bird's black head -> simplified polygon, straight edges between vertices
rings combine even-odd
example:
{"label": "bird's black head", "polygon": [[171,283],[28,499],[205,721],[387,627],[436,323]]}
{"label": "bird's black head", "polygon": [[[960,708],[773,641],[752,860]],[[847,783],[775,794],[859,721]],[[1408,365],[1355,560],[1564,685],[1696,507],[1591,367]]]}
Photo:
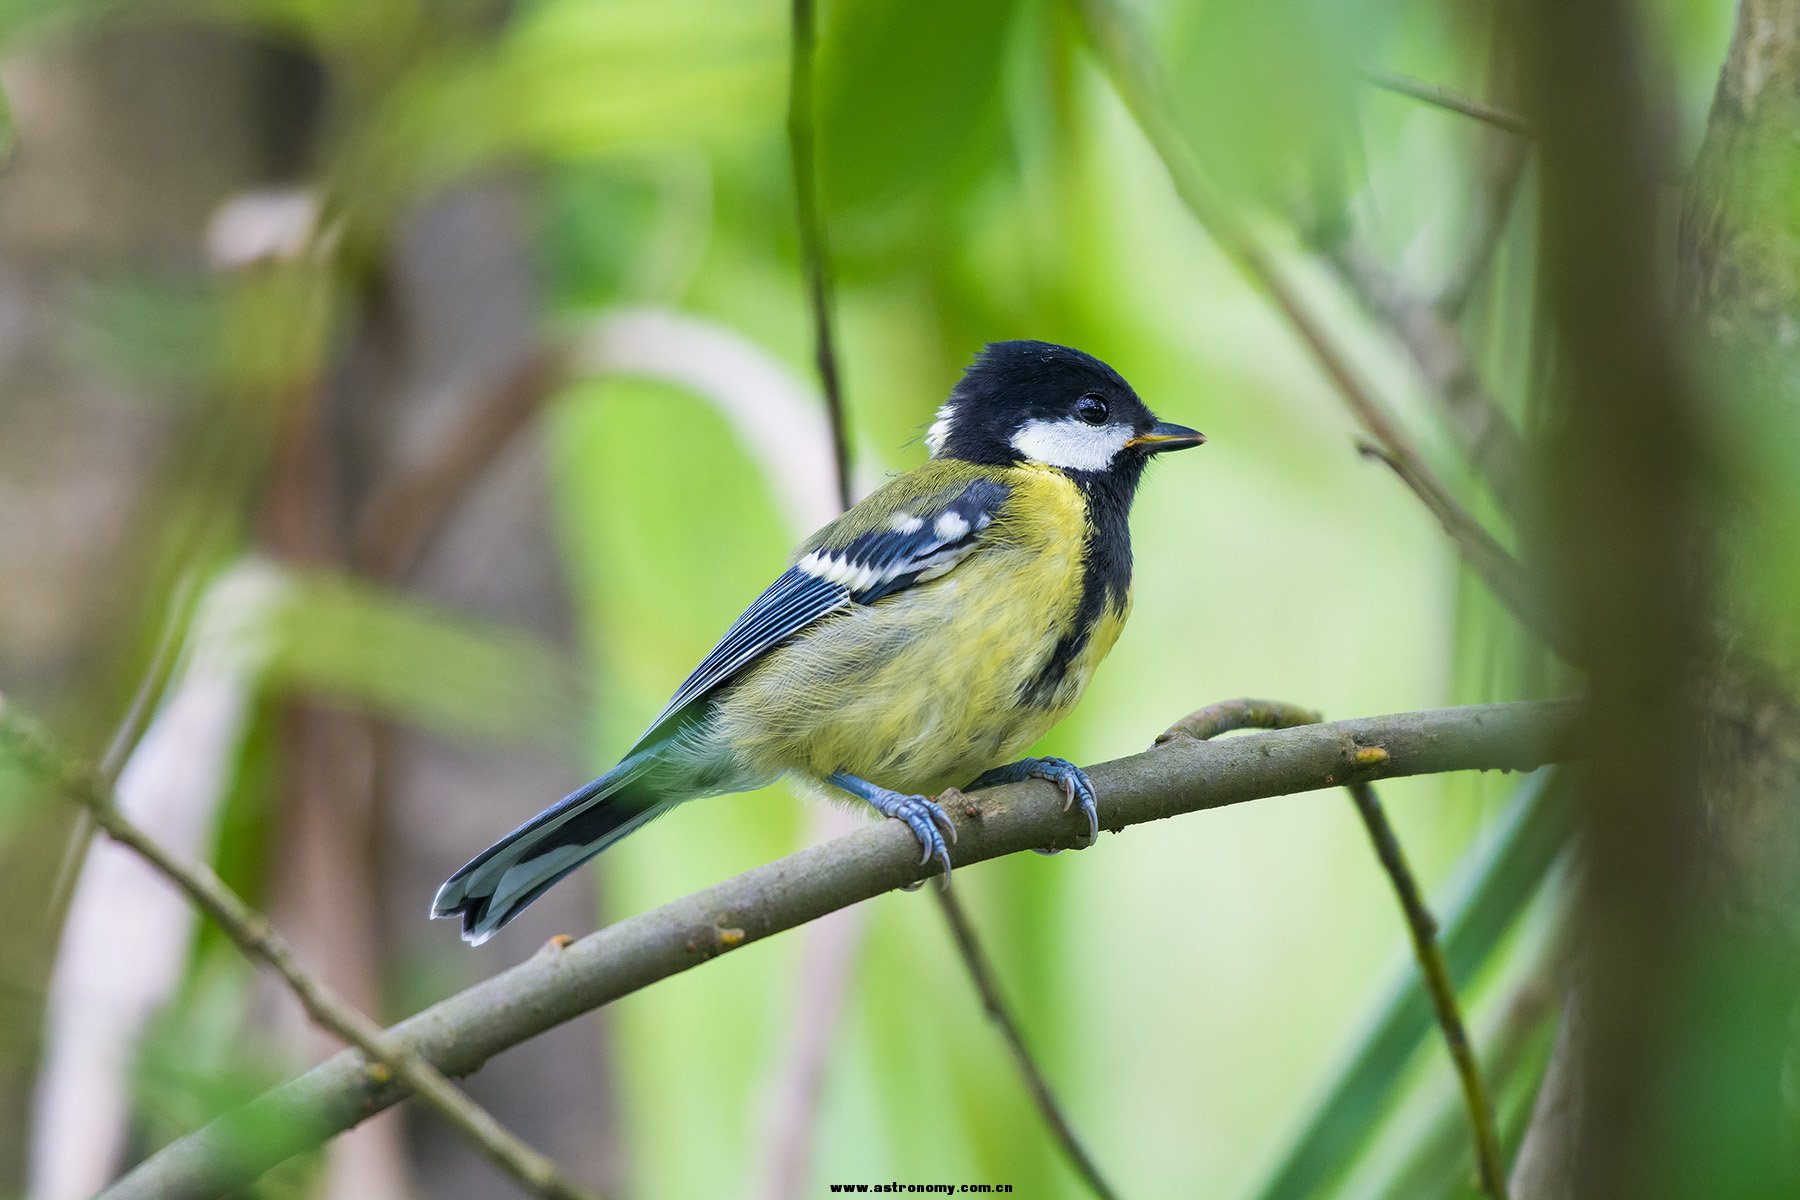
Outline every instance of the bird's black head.
{"label": "bird's black head", "polygon": [[950,458],[990,465],[1037,463],[1066,471],[1078,477],[1108,476],[1134,485],[1150,455],[1200,444],[1206,439],[1196,431],[1157,420],[1118,372],[1096,358],[1072,348],[1038,341],[989,342],[958,383],[925,437],[933,458]]}

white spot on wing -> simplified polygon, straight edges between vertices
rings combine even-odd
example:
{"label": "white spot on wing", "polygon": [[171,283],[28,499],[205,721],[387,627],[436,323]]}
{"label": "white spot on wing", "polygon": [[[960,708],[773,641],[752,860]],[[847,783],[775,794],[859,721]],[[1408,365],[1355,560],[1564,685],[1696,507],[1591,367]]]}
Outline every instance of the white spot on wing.
{"label": "white spot on wing", "polygon": [[892,577],[894,567],[846,561],[823,551],[814,551],[801,559],[797,565],[800,570],[815,577],[844,587],[853,592],[860,592]]}
{"label": "white spot on wing", "polygon": [[900,512],[894,515],[890,520],[890,528],[902,534],[913,534],[923,528],[924,523],[922,519],[909,513]]}
{"label": "white spot on wing", "polygon": [[1011,445],[1027,459],[1050,466],[1082,471],[1103,471],[1110,467],[1115,457],[1132,435],[1128,427],[1110,425],[1092,426],[1071,417],[1054,420],[1034,419],[1025,423],[1011,438]]}
{"label": "white spot on wing", "polygon": [[850,581],[859,572],[857,567],[823,551],[814,551],[803,558],[797,565],[805,573],[829,582],[852,586]]}
{"label": "white spot on wing", "polygon": [[970,529],[969,522],[961,515],[953,511],[948,511],[941,514],[935,522],[934,531],[937,536],[947,541],[954,541],[966,536]]}

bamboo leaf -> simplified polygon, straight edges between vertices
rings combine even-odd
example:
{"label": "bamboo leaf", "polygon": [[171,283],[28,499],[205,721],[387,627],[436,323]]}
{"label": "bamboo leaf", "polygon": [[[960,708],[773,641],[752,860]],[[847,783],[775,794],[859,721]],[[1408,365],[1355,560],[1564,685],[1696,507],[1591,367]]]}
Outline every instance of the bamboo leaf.
{"label": "bamboo leaf", "polygon": [[[1322,1092],[1319,1101],[1252,1194],[1258,1200],[1305,1200],[1340,1173],[1386,1113],[1394,1094],[1417,1050],[1435,1028],[1423,982],[1410,959],[1388,984],[1385,995],[1361,1033],[1351,1041],[1352,1052]],[[1439,912],[1445,954],[1452,977],[1461,987],[1488,962],[1533,898],[1542,881],[1573,831],[1573,815],[1553,770],[1534,774],[1520,787],[1492,836],[1466,857]]]}

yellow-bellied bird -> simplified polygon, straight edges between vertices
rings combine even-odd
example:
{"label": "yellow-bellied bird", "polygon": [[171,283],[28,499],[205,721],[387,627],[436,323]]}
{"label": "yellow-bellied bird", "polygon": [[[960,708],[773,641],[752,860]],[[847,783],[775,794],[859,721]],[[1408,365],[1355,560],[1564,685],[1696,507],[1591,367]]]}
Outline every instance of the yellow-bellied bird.
{"label": "yellow-bellied bird", "polygon": [[881,814],[904,821],[948,878],[954,827],[931,795],[951,786],[975,788],[1032,777],[1055,781],[1099,831],[1093,791],[1082,771],[1060,758],[1027,758],[1004,766],[1070,711],[1119,633],[1130,604],[1129,506],[1150,456],[1203,443],[1198,431],[1157,420],[1117,371],[1083,352],[1040,341],[988,344],[957,385],[925,437],[931,460],[888,483],[805,542],[786,571],[742,614],[619,764],[502,838],[451,876],[434,898],[433,917],[462,916],[462,938],[477,945],[583,862],[684,800],[757,788],[785,774],[812,792],[860,797]]}

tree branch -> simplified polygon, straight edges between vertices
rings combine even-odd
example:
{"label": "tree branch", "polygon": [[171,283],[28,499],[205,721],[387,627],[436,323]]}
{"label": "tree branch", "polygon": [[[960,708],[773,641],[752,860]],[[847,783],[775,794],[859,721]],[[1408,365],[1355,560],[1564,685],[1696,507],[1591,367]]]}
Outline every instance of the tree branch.
{"label": "tree branch", "polygon": [[[814,0],[793,0],[792,11],[788,126],[803,269],[810,299],[817,363],[831,430],[840,511],[848,509],[854,501],[849,438],[833,333],[833,297],[827,235],[818,200],[815,124],[813,106],[813,66],[816,37]],[[1035,1104],[1077,1173],[1102,1200],[1111,1200],[1116,1195],[1101,1175],[1059,1107],[1045,1076],[1022,1039],[1019,1024],[999,990],[979,937],[954,895],[939,893],[957,950],[987,1012],[998,1026]],[[831,1003],[841,1003],[842,988],[825,988],[813,993]],[[847,957],[827,958],[820,969],[847,970]],[[799,1088],[800,1093],[817,1095],[816,1086]],[[808,1070],[809,1063],[802,1060],[793,1069]],[[802,1020],[820,1015],[799,1013]]]}
{"label": "tree branch", "polygon": [[[853,833],[807,849],[545,953],[432,1006],[388,1031],[388,1044],[419,1056],[447,1075],[468,1075],[496,1054],[575,1017],[729,951],[933,875],[936,864],[921,866],[911,832],[894,822],[873,822]],[[1103,827],[1114,831],[1179,814],[1370,779],[1472,769],[1524,770],[1567,756],[1574,711],[1568,702],[1536,702],[1454,708],[1361,719],[1206,742],[1181,740],[1091,769]],[[347,1051],[158,1152],[104,1194],[108,1200],[188,1200],[227,1192],[406,1097],[404,1081],[371,1077],[365,1055]],[[1065,811],[1060,788],[1034,781],[968,794],[950,809],[960,834],[953,857],[958,867],[1041,847],[1075,848],[1086,840],[1087,824],[1079,813]],[[1374,747],[1388,752],[1378,762],[1359,752]]]}
{"label": "tree branch", "polygon": [[361,1070],[370,1081],[397,1081],[416,1094],[475,1145],[493,1164],[532,1193],[553,1200],[591,1200],[591,1194],[569,1181],[555,1164],[520,1140],[453,1085],[444,1075],[305,970],[281,935],[225,885],[206,864],[181,862],[128,818],[114,804],[109,787],[92,773],[73,768],[38,724],[0,697],[0,741],[19,752],[26,765],[53,779],[68,796],[80,803],[109,838],[134,852],[216,922],[247,957],[267,964],[286,982],[312,1019],[362,1051]]}

